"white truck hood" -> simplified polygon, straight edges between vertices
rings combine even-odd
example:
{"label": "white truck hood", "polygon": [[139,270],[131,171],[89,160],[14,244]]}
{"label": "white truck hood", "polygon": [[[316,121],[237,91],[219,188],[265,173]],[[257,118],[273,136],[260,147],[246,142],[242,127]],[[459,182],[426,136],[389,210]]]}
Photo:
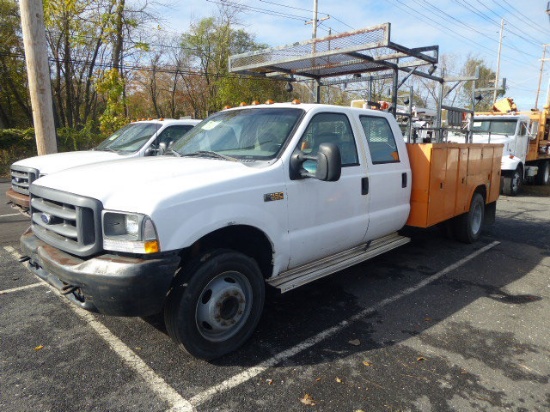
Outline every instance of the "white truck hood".
{"label": "white truck hood", "polygon": [[38,156],[32,157],[15,162],[14,165],[20,166],[31,167],[38,170],[41,176],[77,166],[93,163],[120,159],[125,157],[115,152],[99,151],[94,151],[90,150],[86,151],[67,152]]}
{"label": "white truck hood", "polygon": [[[505,144],[513,139],[515,137],[512,135],[508,136],[508,135],[497,134],[493,134],[489,136],[489,134],[481,134],[475,133],[472,139],[472,143],[482,143],[486,144],[490,141],[491,144]],[[451,142],[465,143],[465,139],[464,134],[459,134],[449,133],[447,140]]]}
{"label": "white truck hood", "polygon": [[37,179],[33,184],[96,199],[103,203],[104,208],[108,209],[149,214],[160,209],[165,209],[174,204],[213,195],[212,186],[217,186],[223,191],[242,190],[243,177],[255,175],[263,170],[243,165],[242,163],[215,159],[195,158],[181,158],[166,156],[138,158],[81,166]]}

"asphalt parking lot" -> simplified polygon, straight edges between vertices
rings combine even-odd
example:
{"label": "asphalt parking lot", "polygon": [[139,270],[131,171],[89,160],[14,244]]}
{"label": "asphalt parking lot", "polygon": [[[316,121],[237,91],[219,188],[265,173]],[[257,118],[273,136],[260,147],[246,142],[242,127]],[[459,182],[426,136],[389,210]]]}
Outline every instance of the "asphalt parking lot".
{"label": "asphalt parking lot", "polygon": [[[168,411],[465,411],[547,411],[550,405],[550,187],[529,187],[518,197],[500,197],[496,222],[475,245],[465,245],[444,238],[437,229],[404,231],[413,242],[386,254],[289,293],[269,297],[258,329],[242,349],[214,362],[199,361],[181,352],[167,335],[160,315],[147,318],[112,318],[80,311],[43,283],[18,262],[18,238],[28,225],[28,220],[2,203],[0,209],[0,410],[8,411]],[[2,195],[8,188],[7,180],[0,182]]]}

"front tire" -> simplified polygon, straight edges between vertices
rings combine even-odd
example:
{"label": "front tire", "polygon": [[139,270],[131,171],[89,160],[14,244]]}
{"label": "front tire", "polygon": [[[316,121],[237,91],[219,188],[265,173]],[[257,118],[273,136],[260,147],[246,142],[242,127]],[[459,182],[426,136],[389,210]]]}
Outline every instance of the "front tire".
{"label": "front tire", "polygon": [[518,195],[522,185],[523,181],[523,172],[521,166],[518,166],[514,171],[511,176],[504,176],[502,183],[502,194],[509,196],[514,196]]}
{"label": "front tire", "polygon": [[468,212],[456,217],[454,221],[454,232],[456,239],[464,243],[473,243],[477,241],[481,234],[483,226],[485,214],[485,205],[483,197],[480,193],[475,193],[472,198],[471,204]]}
{"label": "front tire", "polygon": [[167,332],[185,351],[198,358],[209,360],[222,356],[237,349],[251,336],[260,319],[265,299],[265,284],[257,263],[246,255],[228,250],[217,250],[200,256],[192,261],[184,271],[178,282],[169,294],[164,314]]}

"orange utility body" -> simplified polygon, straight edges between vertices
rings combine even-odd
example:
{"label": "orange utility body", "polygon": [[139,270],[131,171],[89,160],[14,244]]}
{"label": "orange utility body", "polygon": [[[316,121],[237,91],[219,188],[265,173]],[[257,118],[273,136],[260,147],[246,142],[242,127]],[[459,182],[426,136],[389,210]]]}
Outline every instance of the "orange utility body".
{"label": "orange utility body", "polygon": [[412,176],[411,209],[407,225],[424,228],[429,227],[464,213],[468,212],[473,194],[476,190],[482,190],[486,204],[494,202],[498,199],[500,189],[501,159],[504,145],[485,144],[429,143],[427,144],[406,144],[411,166]]}

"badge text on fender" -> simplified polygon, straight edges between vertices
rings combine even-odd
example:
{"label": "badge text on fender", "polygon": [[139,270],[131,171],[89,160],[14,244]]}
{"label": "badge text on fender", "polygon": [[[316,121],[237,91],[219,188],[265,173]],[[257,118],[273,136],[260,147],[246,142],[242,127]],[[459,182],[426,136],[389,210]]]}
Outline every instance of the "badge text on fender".
{"label": "badge text on fender", "polygon": [[272,201],[283,200],[284,198],[284,193],[282,192],[278,192],[274,193],[264,194],[264,202],[268,202]]}

